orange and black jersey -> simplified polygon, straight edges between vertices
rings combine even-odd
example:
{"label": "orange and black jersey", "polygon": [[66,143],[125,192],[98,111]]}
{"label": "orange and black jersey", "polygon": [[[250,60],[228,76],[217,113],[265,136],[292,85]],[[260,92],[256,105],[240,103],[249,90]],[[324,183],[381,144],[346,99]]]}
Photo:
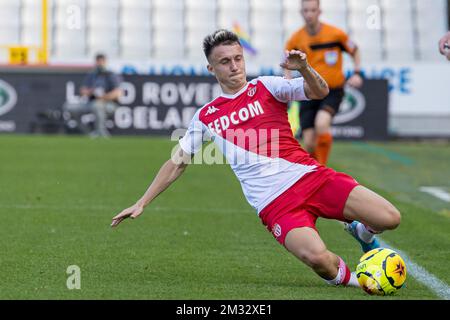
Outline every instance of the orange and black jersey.
{"label": "orange and black jersey", "polygon": [[320,31],[315,35],[310,35],[305,27],[295,32],[287,42],[285,48],[287,50],[300,50],[307,54],[309,64],[325,79],[331,89],[343,88],[345,81],[345,77],[343,71],[343,51],[353,55],[357,49],[346,33],[340,29],[325,23],[321,23]]}

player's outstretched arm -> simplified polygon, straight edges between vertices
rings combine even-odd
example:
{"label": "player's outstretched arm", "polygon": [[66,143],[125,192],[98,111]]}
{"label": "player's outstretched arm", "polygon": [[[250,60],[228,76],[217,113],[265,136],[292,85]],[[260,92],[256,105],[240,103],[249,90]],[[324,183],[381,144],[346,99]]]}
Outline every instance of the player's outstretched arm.
{"label": "player's outstretched arm", "polygon": [[128,217],[133,219],[141,215],[145,207],[153,201],[156,197],[170,186],[184,171],[191,159],[191,156],[186,153],[178,146],[178,149],[168,161],[163,165],[143,196],[132,206],[125,209],[117,215],[113,217],[111,227],[115,227]]}
{"label": "player's outstretched arm", "polygon": [[299,71],[302,75],[305,81],[304,86],[304,90],[307,98],[312,99],[322,99],[326,97],[329,93],[329,89],[328,85],[324,79],[308,64],[306,54],[298,50],[285,51],[286,56],[284,62],[280,64],[281,67],[288,70],[294,70]]}

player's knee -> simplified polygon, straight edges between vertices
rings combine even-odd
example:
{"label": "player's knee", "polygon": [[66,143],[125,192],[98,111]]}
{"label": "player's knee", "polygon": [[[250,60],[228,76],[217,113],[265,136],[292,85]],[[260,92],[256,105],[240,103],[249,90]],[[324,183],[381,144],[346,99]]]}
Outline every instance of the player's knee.
{"label": "player's knee", "polygon": [[392,207],[389,210],[390,220],[390,229],[394,229],[398,227],[401,221],[401,215],[397,208],[393,207],[395,206],[390,206]]}
{"label": "player's knee", "polygon": [[385,222],[385,228],[389,230],[391,230],[396,229],[399,225],[401,221],[401,215],[397,208],[396,208],[392,205],[390,205],[385,208],[385,217],[386,215]]}

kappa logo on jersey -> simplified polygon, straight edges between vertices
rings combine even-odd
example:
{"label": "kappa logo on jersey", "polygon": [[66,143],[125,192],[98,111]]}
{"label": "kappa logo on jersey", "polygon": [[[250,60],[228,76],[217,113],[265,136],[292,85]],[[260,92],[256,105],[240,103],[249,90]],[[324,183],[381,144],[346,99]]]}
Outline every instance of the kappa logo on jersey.
{"label": "kappa logo on jersey", "polygon": [[275,224],[273,227],[272,231],[275,237],[277,238],[281,236],[282,232],[281,226],[279,224]]}
{"label": "kappa logo on jersey", "polygon": [[219,109],[213,106],[209,106],[207,111],[206,114],[206,115],[210,115],[215,113],[215,112],[219,111]]}
{"label": "kappa logo on jersey", "polygon": [[251,97],[253,97],[255,94],[257,90],[256,86],[252,88],[248,91],[248,96]]}

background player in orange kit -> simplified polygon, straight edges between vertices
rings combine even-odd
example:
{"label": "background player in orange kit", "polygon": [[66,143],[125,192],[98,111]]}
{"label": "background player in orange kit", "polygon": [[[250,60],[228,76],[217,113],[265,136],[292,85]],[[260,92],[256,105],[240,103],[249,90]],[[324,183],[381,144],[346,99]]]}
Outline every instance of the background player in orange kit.
{"label": "background player in orange kit", "polygon": [[[333,117],[338,111],[344,95],[344,86],[346,82],[343,70],[343,52],[349,53],[353,59],[354,65],[354,74],[348,79],[347,84],[356,87],[361,87],[363,82],[360,72],[361,57],[357,46],[351,41],[345,32],[331,25],[321,22],[319,18],[321,13],[320,0],[301,0],[301,13],[305,22],[305,26],[293,34],[287,42],[285,48],[287,50],[299,50],[307,54],[310,65],[321,75],[328,84],[330,91],[329,95],[323,99],[302,102],[300,108],[300,119],[303,141],[303,147],[321,163],[325,165],[328,159],[332,144],[331,124]],[[286,78],[291,78],[291,71],[285,70]]]}

